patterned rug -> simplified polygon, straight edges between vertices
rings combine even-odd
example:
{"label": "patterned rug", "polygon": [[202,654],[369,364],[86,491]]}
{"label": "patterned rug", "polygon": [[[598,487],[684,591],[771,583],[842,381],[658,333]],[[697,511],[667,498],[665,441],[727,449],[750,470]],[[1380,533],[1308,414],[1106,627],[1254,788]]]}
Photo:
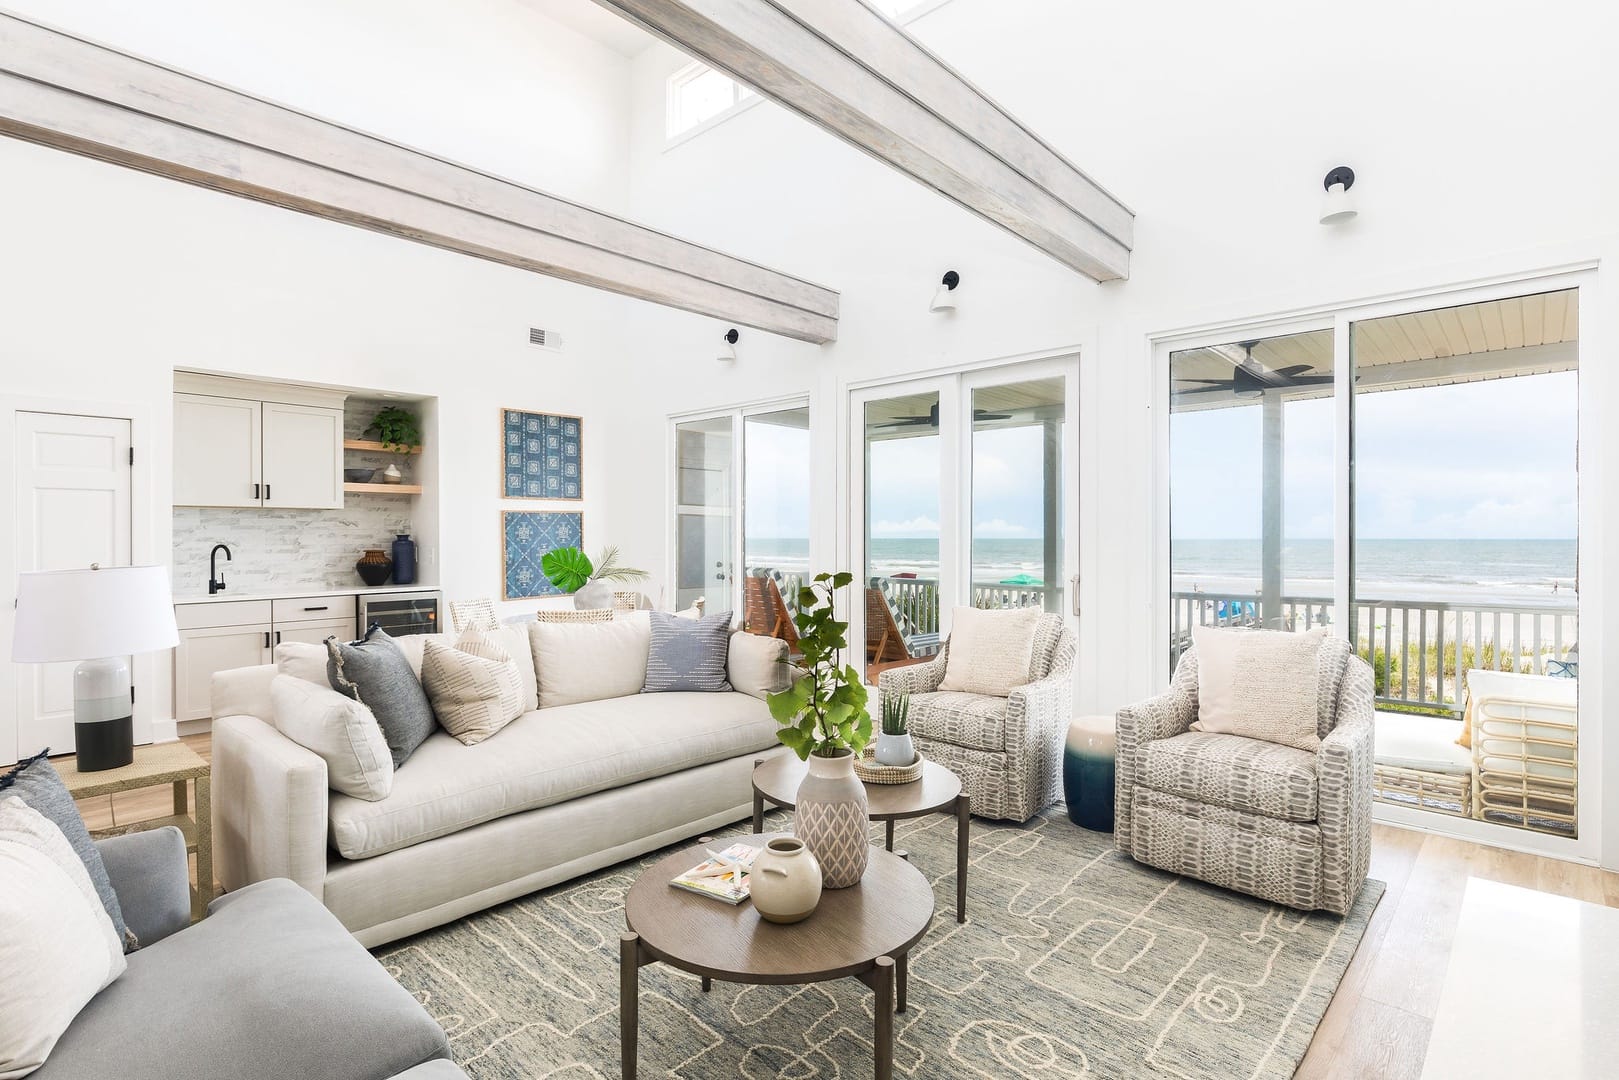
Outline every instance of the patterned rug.
{"label": "patterned rug", "polygon": [[[1302,914],[1137,865],[1114,852],[1111,837],[1078,829],[1055,809],[1023,826],[973,821],[967,924],[954,922],[954,819],[942,815],[900,823],[896,843],[936,885],[935,923],[912,953],[908,1012],[896,1017],[896,1075],[928,1080],[1053,1080],[1155,1077],[1282,1078],[1292,1076],[1362,936],[1384,886],[1369,881],[1348,919]],[[474,1078],[586,1080],[618,1076],[618,936],[624,928],[622,900],[641,868],[667,853],[659,853],[530,896],[378,950],[379,959],[448,1031],[455,1060]],[[833,1080],[871,1076],[871,993],[854,979],[801,987],[715,985],[712,994],[701,994],[697,979],[659,964],[641,970],[640,1074],[689,1080]],[[788,815],[772,814],[766,828],[785,829]]]}

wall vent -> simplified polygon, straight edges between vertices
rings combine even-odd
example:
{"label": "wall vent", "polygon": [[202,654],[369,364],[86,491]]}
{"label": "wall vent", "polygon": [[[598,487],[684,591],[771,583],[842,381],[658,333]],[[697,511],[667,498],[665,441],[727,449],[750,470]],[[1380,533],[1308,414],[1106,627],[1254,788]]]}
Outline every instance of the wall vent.
{"label": "wall vent", "polygon": [[530,327],[529,332],[529,344],[555,352],[561,352],[563,345],[563,338],[559,332],[542,328]]}

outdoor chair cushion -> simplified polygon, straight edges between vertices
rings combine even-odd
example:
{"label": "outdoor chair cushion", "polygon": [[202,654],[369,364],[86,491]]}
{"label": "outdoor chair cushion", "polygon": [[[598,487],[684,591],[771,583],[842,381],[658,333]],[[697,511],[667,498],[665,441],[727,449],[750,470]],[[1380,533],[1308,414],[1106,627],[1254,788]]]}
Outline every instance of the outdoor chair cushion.
{"label": "outdoor chair cushion", "polygon": [[405,769],[397,771],[390,796],[377,803],[333,793],[328,804],[331,840],[346,858],[363,858],[406,847],[498,818],[775,746],[777,726],[763,701],[743,693],[669,693],[640,695],[545,708],[525,714],[482,743],[466,747],[442,730],[423,743]]}
{"label": "outdoor chair cushion", "polygon": [[1188,732],[1168,739],[1154,740],[1137,749],[1136,764],[1138,783],[1149,788],[1186,799],[1285,820],[1310,823],[1318,816],[1316,756],[1304,750],[1233,735],[1202,732]]}
{"label": "outdoor chair cushion", "polygon": [[[348,1080],[382,1080],[449,1052],[443,1030],[316,898],[289,880],[271,878],[216,899],[207,919],[129,955],[126,974],[95,997],[79,1014],[34,1080],[117,1076],[121,1080],[273,1080],[338,1077]],[[154,1011],[177,1019],[166,1025],[154,1020]]]}
{"label": "outdoor chair cushion", "polygon": [[911,695],[909,721],[911,733],[915,736],[967,748],[996,752],[1005,751],[1005,721],[1008,702],[1006,698],[950,691],[929,692]]}

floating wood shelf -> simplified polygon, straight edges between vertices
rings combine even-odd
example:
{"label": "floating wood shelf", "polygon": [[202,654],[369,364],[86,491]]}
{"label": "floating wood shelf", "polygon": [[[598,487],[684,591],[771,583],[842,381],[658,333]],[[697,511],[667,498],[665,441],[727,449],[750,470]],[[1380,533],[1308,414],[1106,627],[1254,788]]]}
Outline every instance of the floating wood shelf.
{"label": "floating wood shelf", "polygon": [[386,445],[378,441],[368,440],[344,439],[342,448],[349,450],[404,454],[418,454],[422,453],[422,447],[418,445],[407,449],[400,449]]}
{"label": "floating wood shelf", "polygon": [[420,495],[423,491],[422,485],[416,484],[358,483],[343,483],[344,493],[396,495]]}

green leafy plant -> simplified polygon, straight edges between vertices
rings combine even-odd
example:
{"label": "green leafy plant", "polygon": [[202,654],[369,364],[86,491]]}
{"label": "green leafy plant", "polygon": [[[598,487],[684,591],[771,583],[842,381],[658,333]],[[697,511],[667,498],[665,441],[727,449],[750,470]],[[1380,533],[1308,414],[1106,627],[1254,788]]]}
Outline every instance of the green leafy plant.
{"label": "green leafy plant", "polygon": [[779,723],[778,740],[805,760],[811,755],[834,757],[859,753],[872,738],[872,718],[866,707],[869,696],[856,667],[842,663],[848,624],[835,619],[835,594],[853,581],[852,573],[817,573],[812,585],[800,588],[794,621],[799,637],[801,675],[784,691],[766,696],[772,717]]}
{"label": "green leafy plant", "polygon": [[366,435],[376,432],[385,449],[396,450],[408,450],[422,445],[422,437],[418,419],[414,413],[396,406],[386,406],[379,411],[365,430]]}
{"label": "green leafy plant", "polygon": [[884,697],[881,704],[881,733],[890,736],[903,736],[908,734],[908,716],[910,701],[910,695],[904,691]]}
{"label": "green leafy plant", "polygon": [[650,576],[648,572],[643,570],[619,565],[620,551],[617,545],[610,545],[603,548],[595,561],[593,572],[590,576],[590,580],[600,580],[620,582],[630,582],[644,580]]}
{"label": "green leafy plant", "polygon": [[565,593],[573,594],[588,583],[595,569],[590,559],[578,547],[563,547],[553,549],[542,556],[541,566],[550,582]]}

